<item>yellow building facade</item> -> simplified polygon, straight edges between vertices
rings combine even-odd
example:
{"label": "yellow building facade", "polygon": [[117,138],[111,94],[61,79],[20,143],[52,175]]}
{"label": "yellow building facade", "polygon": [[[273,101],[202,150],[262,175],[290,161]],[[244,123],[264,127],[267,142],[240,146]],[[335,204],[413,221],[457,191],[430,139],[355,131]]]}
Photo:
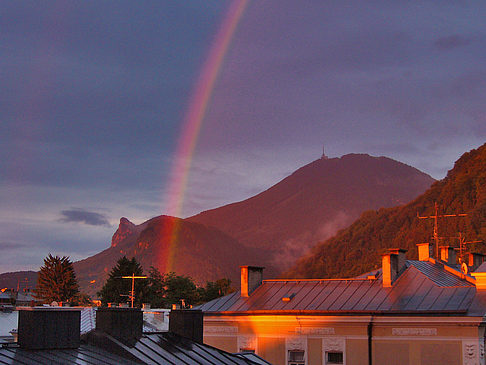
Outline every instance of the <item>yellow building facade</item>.
{"label": "yellow building facade", "polygon": [[252,351],[273,364],[286,365],[302,365],[339,364],[358,365],[429,364],[460,365],[485,364],[484,351],[485,338],[486,290],[479,289],[479,280],[472,275],[465,275],[452,264],[422,255],[419,261],[406,261],[403,250],[394,250],[383,256],[383,269],[352,279],[328,280],[259,280],[263,274],[261,268],[242,266],[243,290],[205,304],[201,308],[204,313],[204,343],[232,352]]}

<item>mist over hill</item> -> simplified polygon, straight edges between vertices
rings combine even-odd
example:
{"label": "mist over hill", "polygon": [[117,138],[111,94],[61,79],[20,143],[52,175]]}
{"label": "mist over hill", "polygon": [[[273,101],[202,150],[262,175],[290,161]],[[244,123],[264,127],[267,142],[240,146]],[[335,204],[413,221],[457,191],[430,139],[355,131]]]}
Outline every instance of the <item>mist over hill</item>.
{"label": "mist over hill", "polygon": [[243,201],[199,213],[187,220],[215,227],[233,237],[247,247],[260,247],[273,251],[273,256],[268,260],[282,268],[288,267],[318,242],[333,236],[338,230],[346,227],[359,217],[363,211],[405,204],[425,191],[435,180],[428,175],[414,168],[386,157],[374,157],[364,154],[350,154],[337,158],[321,158],[299,169],[262,193]]}
{"label": "mist over hill", "polygon": [[[399,247],[409,250],[407,257],[417,258],[416,243],[432,242],[433,221],[425,219],[418,219],[417,214],[428,216],[435,214],[434,206],[436,202],[440,209],[439,214],[449,214],[466,213],[467,217],[439,218],[439,235],[444,238],[440,244],[458,247],[458,233],[460,232],[468,241],[479,240],[486,242],[486,144],[478,148],[466,153],[458,160],[443,180],[435,182],[426,192],[405,206],[367,211],[349,227],[341,231],[335,236],[316,245],[308,255],[299,259],[292,268],[285,273],[284,277],[301,278],[322,278],[351,277],[379,267],[381,262],[380,253],[387,248]],[[473,251],[486,252],[486,245],[480,243],[470,245]]]}

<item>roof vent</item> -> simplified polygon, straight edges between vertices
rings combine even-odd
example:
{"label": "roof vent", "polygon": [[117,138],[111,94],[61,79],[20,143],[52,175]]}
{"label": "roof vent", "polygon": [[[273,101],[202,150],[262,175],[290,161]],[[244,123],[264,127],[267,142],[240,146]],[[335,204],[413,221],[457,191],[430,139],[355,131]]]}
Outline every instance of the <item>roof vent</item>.
{"label": "roof vent", "polygon": [[284,296],[283,298],[282,296],[282,301],[285,302],[289,302],[294,298],[296,294],[294,293],[292,293],[292,294]]}

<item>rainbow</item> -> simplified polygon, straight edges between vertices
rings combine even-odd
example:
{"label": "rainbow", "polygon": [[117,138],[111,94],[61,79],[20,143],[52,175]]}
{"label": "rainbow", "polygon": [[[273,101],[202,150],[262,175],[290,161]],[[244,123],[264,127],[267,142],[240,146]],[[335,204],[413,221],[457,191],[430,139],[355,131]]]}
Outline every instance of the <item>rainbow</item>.
{"label": "rainbow", "polygon": [[[249,0],[234,0],[229,7],[211,46],[208,56],[202,68],[190,100],[188,110],[184,117],[181,136],[177,145],[173,166],[171,171],[167,193],[167,214],[173,217],[180,217],[184,200],[184,196],[187,184],[194,151],[204,118],[219,72],[235,31]],[[163,226],[163,237],[169,238],[169,246],[161,250],[158,261],[166,273],[172,271],[174,262],[179,221],[176,219]]]}

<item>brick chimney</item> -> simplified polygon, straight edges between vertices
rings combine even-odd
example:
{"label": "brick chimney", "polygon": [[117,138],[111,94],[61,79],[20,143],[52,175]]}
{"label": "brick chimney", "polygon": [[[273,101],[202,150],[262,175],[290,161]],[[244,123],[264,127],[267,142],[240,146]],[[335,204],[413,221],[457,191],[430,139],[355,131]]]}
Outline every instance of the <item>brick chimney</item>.
{"label": "brick chimney", "polygon": [[241,297],[247,297],[258,287],[262,284],[263,276],[263,271],[264,267],[250,266],[240,266],[241,278]]}
{"label": "brick chimney", "polygon": [[406,258],[405,254],[407,251],[403,249],[394,248],[389,250],[389,252],[382,255],[382,261],[383,283],[383,287],[391,287],[393,283],[397,278],[401,272],[405,267],[406,262]]}
{"label": "brick chimney", "polygon": [[97,308],[96,319],[96,330],[100,330],[125,343],[134,343],[140,339],[142,335],[143,325],[143,312],[138,308],[131,308],[111,307],[103,308]]}
{"label": "brick chimney", "polygon": [[81,310],[77,308],[41,307],[25,307],[19,309],[18,326],[18,343],[21,348],[32,350],[69,349],[78,348],[80,344],[80,326]]}
{"label": "brick chimney", "polygon": [[428,243],[420,243],[422,244],[417,244],[418,252],[418,257],[420,261],[428,261],[429,259],[432,255],[432,246]]}
{"label": "brick chimney", "polygon": [[453,247],[449,246],[440,246],[440,259],[449,265],[455,265],[456,263],[456,253]]}
{"label": "brick chimney", "polygon": [[169,315],[169,332],[171,332],[199,343],[203,343],[203,315],[201,310],[187,309],[178,309],[176,310],[172,309]]}

